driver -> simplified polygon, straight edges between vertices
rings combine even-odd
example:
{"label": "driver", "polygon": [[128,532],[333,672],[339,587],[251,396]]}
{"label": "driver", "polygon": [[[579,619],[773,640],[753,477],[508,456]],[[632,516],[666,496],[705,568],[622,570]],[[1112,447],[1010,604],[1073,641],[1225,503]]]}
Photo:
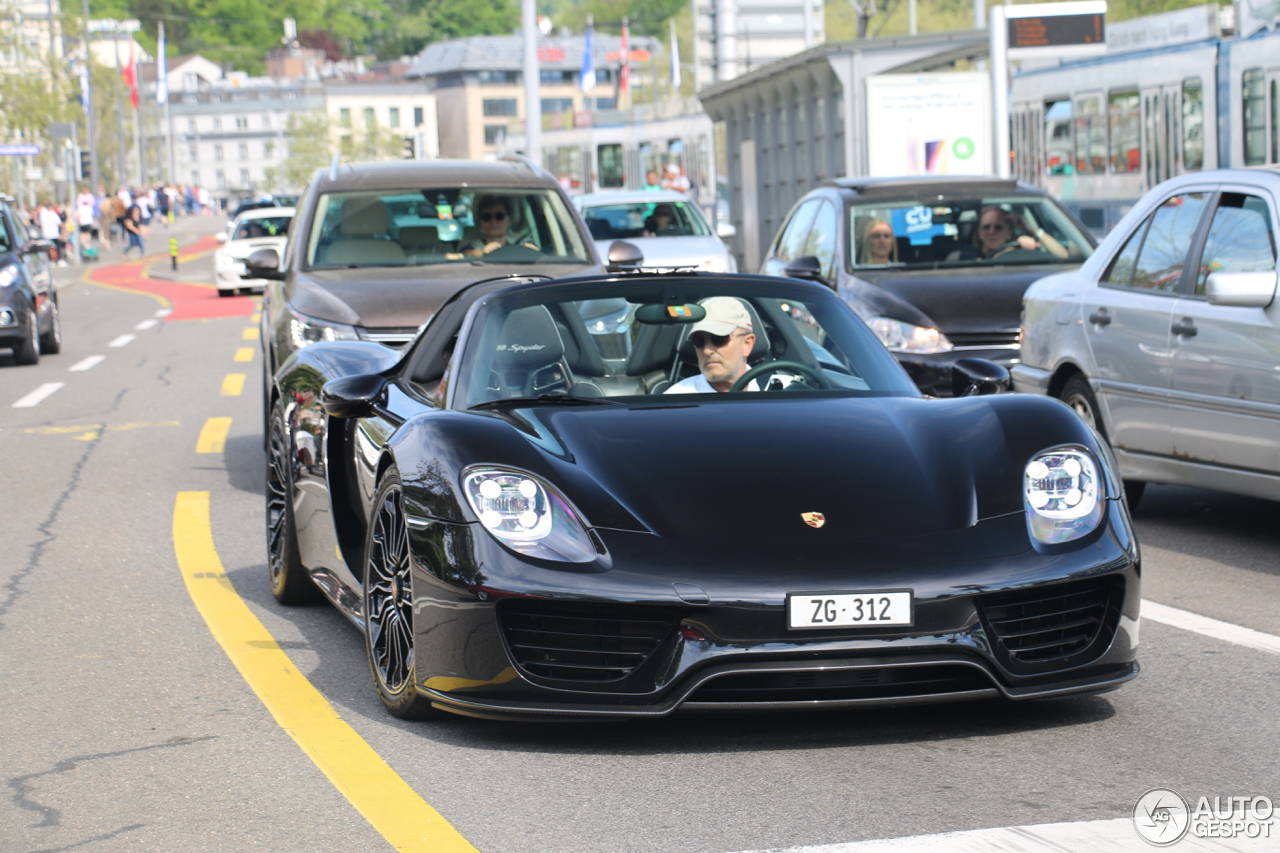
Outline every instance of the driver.
{"label": "driver", "polygon": [[1032,233],[1022,216],[993,205],[983,209],[980,213],[978,226],[974,233],[973,246],[960,249],[957,260],[992,260],[1014,249],[1041,250],[1059,258],[1067,258],[1068,250],[1042,228],[1038,228]]}
{"label": "driver", "polygon": [[[756,341],[750,316],[740,301],[732,297],[710,297],[700,303],[706,311],[705,317],[693,325],[689,337],[696,354],[700,373],[672,385],[665,393],[709,393],[729,391],[735,381],[748,370],[747,360]],[[753,379],[743,390],[758,391],[759,387]]]}
{"label": "driver", "polygon": [[[512,203],[508,197],[499,195],[486,196],[479,204],[475,217],[480,226],[481,238],[472,241],[462,248],[463,254],[479,257],[516,242],[507,232],[512,223]],[[526,241],[520,245],[537,250],[535,245]]]}

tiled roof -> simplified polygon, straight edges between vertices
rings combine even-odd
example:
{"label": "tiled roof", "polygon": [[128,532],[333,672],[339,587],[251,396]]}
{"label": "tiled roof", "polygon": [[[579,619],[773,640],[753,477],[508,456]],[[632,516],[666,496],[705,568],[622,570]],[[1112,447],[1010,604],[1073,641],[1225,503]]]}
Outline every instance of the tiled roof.
{"label": "tiled roof", "polygon": [[[523,37],[516,35],[506,36],[475,36],[430,44],[418,55],[407,73],[406,77],[418,77],[474,70],[521,70],[523,66]],[[585,35],[539,37],[540,67],[549,70],[576,70],[581,69],[584,51]],[[594,66],[598,69],[607,67],[606,54],[621,50],[621,36],[597,32],[593,39]],[[656,38],[631,36],[630,47],[654,51],[662,47]]]}

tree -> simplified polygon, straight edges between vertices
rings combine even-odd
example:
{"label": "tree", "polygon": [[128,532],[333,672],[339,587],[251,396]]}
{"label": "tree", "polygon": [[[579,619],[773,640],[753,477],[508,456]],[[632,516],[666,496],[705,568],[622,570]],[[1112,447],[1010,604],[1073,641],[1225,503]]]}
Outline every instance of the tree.
{"label": "tree", "polygon": [[298,112],[290,113],[286,127],[286,142],[288,146],[288,155],[280,169],[270,169],[265,176],[268,188],[299,190],[305,186],[315,171],[331,163],[333,152],[331,123],[327,114],[320,109],[306,113]]}

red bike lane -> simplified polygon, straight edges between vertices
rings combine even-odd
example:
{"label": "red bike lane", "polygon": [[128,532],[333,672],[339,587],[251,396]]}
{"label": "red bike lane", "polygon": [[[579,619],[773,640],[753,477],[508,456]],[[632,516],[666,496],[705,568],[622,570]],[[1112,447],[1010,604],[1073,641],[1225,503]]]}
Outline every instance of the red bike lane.
{"label": "red bike lane", "polygon": [[[173,309],[164,321],[194,320],[227,317],[249,317],[256,309],[254,298],[245,296],[221,297],[211,283],[206,285],[184,283],[149,277],[148,272],[154,265],[171,263],[168,255],[154,255],[139,260],[100,267],[87,272],[83,278],[88,282],[113,289],[149,295]],[[219,244],[213,236],[206,236],[183,248],[179,254],[179,265],[215,250]]]}

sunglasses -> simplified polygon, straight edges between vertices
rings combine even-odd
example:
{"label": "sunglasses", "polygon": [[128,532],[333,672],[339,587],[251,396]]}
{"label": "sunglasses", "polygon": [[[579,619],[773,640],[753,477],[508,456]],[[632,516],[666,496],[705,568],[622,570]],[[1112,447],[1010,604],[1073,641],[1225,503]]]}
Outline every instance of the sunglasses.
{"label": "sunglasses", "polygon": [[985,231],[1001,231],[1008,230],[1008,226],[1002,223],[985,223],[980,226],[980,230]]}
{"label": "sunglasses", "polygon": [[500,222],[506,219],[507,215],[504,211],[482,212],[480,216],[481,221],[485,222],[496,221]]}
{"label": "sunglasses", "polygon": [[696,350],[704,349],[709,343],[715,349],[722,348],[727,345],[730,340],[743,336],[735,333],[730,335],[718,335],[705,332],[696,332],[690,335],[690,342]]}

